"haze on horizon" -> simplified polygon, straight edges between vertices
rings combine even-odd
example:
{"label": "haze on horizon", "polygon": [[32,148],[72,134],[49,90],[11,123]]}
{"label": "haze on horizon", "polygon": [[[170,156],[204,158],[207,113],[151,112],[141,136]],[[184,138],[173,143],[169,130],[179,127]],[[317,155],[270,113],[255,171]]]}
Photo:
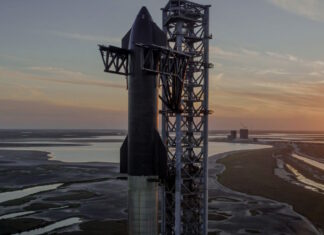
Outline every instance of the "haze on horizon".
{"label": "haze on horizon", "polygon": [[[84,0],[31,0],[27,1],[11,0],[1,0],[0,8],[0,128],[98,128],[107,129],[127,127],[127,93],[124,78],[104,73],[101,59],[96,44],[107,44],[120,45],[120,40],[128,30],[141,6],[146,5],[151,13],[156,23],[161,24],[161,9],[167,1],[155,0],[121,1],[103,0],[88,1]],[[200,3],[212,5],[210,16],[211,25],[210,30],[214,38],[210,42],[210,60],[216,67],[210,70],[210,109],[214,110],[214,114],[210,116],[210,129],[225,129],[240,128],[242,122],[251,129],[272,130],[324,130],[324,41],[324,2],[320,0],[247,0],[243,1],[231,0],[196,0]]]}

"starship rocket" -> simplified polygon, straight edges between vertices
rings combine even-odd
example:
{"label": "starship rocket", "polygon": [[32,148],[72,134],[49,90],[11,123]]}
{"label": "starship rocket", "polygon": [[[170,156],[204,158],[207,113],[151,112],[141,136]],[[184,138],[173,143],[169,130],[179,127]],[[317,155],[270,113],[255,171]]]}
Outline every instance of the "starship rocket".
{"label": "starship rocket", "polygon": [[129,68],[130,74],[128,78],[128,135],[124,141],[120,151],[120,172],[128,175],[128,224],[129,234],[153,235],[158,233],[158,183],[166,178],[167,170],[167,152],[158,132],[158,76],[143,70],[142,66],[144,58],[140,48],[137,44],[166,46],[166,35],[153,21],[151,16],[147,9],[143,7],[138,14],[131,28],[122,40],[122,48],[130,51],[129,57]]}

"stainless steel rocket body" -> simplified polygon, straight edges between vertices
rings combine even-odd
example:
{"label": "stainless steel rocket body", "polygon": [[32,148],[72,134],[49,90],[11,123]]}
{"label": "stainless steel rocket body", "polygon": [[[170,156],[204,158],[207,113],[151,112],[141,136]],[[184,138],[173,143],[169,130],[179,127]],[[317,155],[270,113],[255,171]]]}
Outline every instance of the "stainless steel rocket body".
{"label": "stainless steel rocket body", "polygon": [[138,15],[131,30],[129,40],[129,47],[128,49],[132,51],[130,67],[131,74],[128,80],[128,175],[153,175],[155,157],[153,156],[154,148],[155,134],[157,130],[157,76],[148,74],[148,73],[142,70],[141,48],[135,45],[139,43],[150,45],[153,44],[153,22],[151,17],[146,8],[143,8]]}
{"label": "stainless steel rocket body", "polygon": [[144,6],[140,11],[131,29],[122,40],[122,47],[131,51],[129,68],[130,74],[128,78],[128,136],[125,140],[121,149],[121,173],[128,173],[128,224],[129,234],[136,235],[153,235],[158,234],[158,181],[159,169],[161,168],[160,159],[166,159],[166,152],[157,130],[158,126],[158,79],[156,75],[144,71],[142,67],[143,61],[143,57],[142,48],[138,47],[137,44],[165,46],[165,35],[155,24],[146,8]]}
{"label": "stainless steel rocket body", "polygon": [[149,181],[150,176],[129,176],[128,179],[128,224],[129,234],[134,235],[158,235],[158,183]]}
{"label": "stainless steel rocket body", "polygon": [[141,62],[140,49],[135,43],[152,44],[152,20],[149,14],[143,9],[137,17],[130,33],[129,48],[133,52],[130,67],[131,75],[128,80],[128,137],[128,172],[129,176],[128,181],[129,188],[128,192],[129,234],[136,235],[150,235],[157,234],[158,195],[158,186],[156,182],[149,182],[148,178],[153,176],[152,167],[154,164],[154,137],[157,127],[157,77],[151,75],[145,74],[141,67]]}

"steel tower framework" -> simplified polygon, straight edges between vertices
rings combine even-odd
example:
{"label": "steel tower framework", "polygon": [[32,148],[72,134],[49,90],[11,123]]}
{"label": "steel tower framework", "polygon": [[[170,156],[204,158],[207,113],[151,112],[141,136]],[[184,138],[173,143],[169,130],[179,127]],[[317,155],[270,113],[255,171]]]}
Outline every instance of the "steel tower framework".
{"label": "steel tower framework", "polygon": [[[209,9],[210,5],[202,5],[184,0],[170,0],[163,10],[163,29],[167,36],[168,46],[172,49],[185,53],[191,56],[187,69],[184,84],[182,96],[182,107],[181,112],[176,113],[171,111],[166,105],[162,105],[162,137],[168,152],[168,158],[169,180],[164,184],[162,192],[163,196],[162,205],[162,234],[173,234],[177,235],[184,234],[207,234],[208,210],[208,181],[207,161],[208,155],[208,115],[210,112],[208,108],[208,69],[212,66],[209,63],[209,40],[211,37],[209,34]],[[166,96],[163,91],[162,96]]]}

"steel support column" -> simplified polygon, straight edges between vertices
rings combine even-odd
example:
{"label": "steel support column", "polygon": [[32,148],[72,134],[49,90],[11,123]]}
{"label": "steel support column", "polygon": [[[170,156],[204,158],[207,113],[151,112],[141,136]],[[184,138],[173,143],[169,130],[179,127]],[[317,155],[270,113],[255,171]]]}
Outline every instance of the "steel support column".
{"label": "steel support column", "polygon": [[206,235],[208,228],[208,174],[207,170],[208,146],[208,70],[210,66],[208,58],[209,42],[209,6],[202,5],[184,0],[170,0],[163,10],[163,30],[167,34],[168,46],[172,49],[191,55],[192,57],[187,68],[182,97],[182,114],[171,113],[165,105],[162,108],[162,138],[167,147],[168,155],[169,180],[165,183],[164,190],[162,224],[162,233],[167,235],[172,234],[180,235],[181,234],[201,234]]}

